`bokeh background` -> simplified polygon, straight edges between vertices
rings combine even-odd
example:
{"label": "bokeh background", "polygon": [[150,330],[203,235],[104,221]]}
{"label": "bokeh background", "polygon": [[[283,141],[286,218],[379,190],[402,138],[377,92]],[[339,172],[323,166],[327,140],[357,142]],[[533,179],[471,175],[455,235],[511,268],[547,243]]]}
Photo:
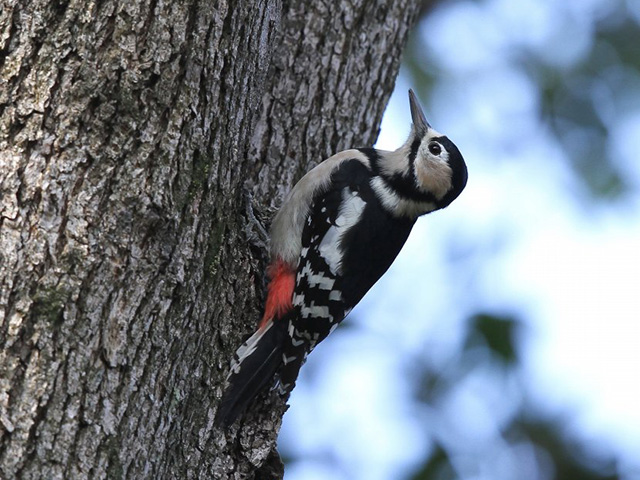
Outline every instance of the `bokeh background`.
{"label": "bokeh background", "polygon": [[469,0],[429,3],[409,43],[395,92],[386,112],[377,148],[396,149],[406,138],[411,123],[406,90],[413,87],[420,96],[430,122],[459,146],[471,172],[466,190],[448,209],[421,218],[397,261],[338,330],[310,356],[290,401],[278,445],[287,464],[285,480],[448,480],[640,479],[640,0]]}

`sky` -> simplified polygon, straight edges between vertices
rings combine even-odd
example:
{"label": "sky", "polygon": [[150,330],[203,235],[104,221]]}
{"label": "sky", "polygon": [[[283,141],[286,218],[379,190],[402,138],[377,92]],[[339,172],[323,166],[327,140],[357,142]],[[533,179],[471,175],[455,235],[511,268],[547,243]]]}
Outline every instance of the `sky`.
{"label": "sky", "polygon": [[[522,466],[536,457],[527,446],[500,449],[500,426],[524,397],[550,415],[567,415],[567,428],[594,442],[594,448],[615,449],[630,480],[640,478],[640,236],[640,107],[632,102],[602,101],[600,114],[611,123],[607,147],[632,188],[622,203],[585,202],[583,188],[568,164],[567,153],[541,117],[539,92],[529,76],[512,60],[514,46],[524,46],[550,64],[567,68],[582,61],[593,46],[594,23],[621,7],[640,20],[640,1],[580,0],[492,0],[479,2],[453,2],[437,9],[420,26],[430,62],[437,58],[439,77],[429,97],[422,99],[428,121],[455,142],[468,162],[469,180],[466,190],[448,209],[420,218],[396,262],[347,319],[346,324],[315,350],[306,364],[284,420],[279,449],[297,460],[287,466],[285,480],[346,479],[388,480],[406,478],[433,446],[421,425],[426,421],[444,443],[464,439],[465,454],[454,460],[461,478],[487,479],[522,478]],[[523,353],[521,380],[487,371],[473,372],[437,409],[417,408],[411,403],[411,370],[417,359],[436,369],[452,368],[452,354],[463,340],[467,317],[479,311],[515,314],[526,324],[518,343]],[[403,144],[411,124],[406,90],[415,87],[404,69],[385,114],[376,148],[392,150]],[[469,458],[479,459],[489,447],[504,453],[502,460],[470,465]]]}

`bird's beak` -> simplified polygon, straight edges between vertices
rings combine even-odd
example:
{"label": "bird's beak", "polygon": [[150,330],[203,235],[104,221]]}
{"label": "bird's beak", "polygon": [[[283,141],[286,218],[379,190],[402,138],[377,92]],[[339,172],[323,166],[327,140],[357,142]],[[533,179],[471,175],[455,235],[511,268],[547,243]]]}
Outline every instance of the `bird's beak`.
{"label": "bird's beak", "polygon": [[416,134],[420,137],[424,136],[431,127],[425,116],[417,98],[413,90],[409,88],[409,97],[412,120]]}

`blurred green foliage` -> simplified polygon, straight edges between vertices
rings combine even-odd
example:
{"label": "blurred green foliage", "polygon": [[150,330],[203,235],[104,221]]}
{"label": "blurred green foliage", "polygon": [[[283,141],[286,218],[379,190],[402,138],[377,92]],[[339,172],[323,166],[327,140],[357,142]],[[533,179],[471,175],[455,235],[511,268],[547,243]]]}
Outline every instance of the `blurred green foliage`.
{"label": "blurred green foliage", "polygon": [[[576,184],[581,185],[582,197],[594,202],[622,201],[630,191],[639,187],[629,182],[615,144],[614,129],[618,120],[635,116],[640,110],[640,36],[639,15],[632,15],[633,2],[612,1],[607,8],[603,7],[591,26],[591,37],[587,51],[576,61],[564,63],[550,61],[546,54],[553,53],[554,44],[538,51],[522,44],[512,46],[510,66],[530,79],[537,90],[539,118],[550,130],[560,146]],[[506,415],[500,414],[497,448],[510,452],[523,445],[535,454],[532,469],[523,478],[566,480],[612,480],[626,477],[621,474],[615,453],[600,445],[596,455],[592,440],[578,438],[568,430],[566,417],[552,417],[536,409],[534,402],[523,389],[521,399],[511,399],[514,410]],[[455,360],[456,366],[443,369],[424,364],[416,382],[416,401],[447,422],[452,414],[446,407],[459,385],[478,372],[495,371],[500,364],[508,373],[493,378],[494,388],[520,382],[523,373],[519,370],[521,323],[518,318],[485,312],[474,315],[468,322],[468,332]],[[443,441],[443,433],[434,431],[432,448],[410,480],[450,480],[469,477],[456,469],[457,459],[468,454],[471,440]],[[424,34],[417,28],[409,42],[404,61],[404,67],[419,94],[426,100],[444,75],[437,58],[430,57]],[[435,8],[445,8],[452,3],[439,2]],[[489,4],[488,0],[474,3]]]}
{"label": "blurred green foliage", "polygon": [[[594,453],[594,447],[587,441],[576,437],[567,431],[568,419],[561,416],[552,418],[536,409],[530,399],[524,398],[515,410],[509,414],[499,433],[499,441],[488,442],[496,446],[495,452],[488,451],[496,456],[496,462],[512,455],[517,463],[519,457],[512,452],[525,446],[535,453],[535,460],[522,465],[527,471],[521,478],[564,480],[616,480],[622,478],[618,471],[617,462],[613,454]],[[434,369],[424,364],[419,374],[421,378],[417,381],[416,400],[428,408],[447,423],[452,412],[446,406],[456,389],[469,377],[480,371],[495,370],[496,360],[518,379],[518,334],[523,324],[514,317],[480,313],[469,319],[467,339],[454,362],[463,368]],[[456,441],[446,441],[447,434],[434,432],[433,446],[420,467],[409,480],[455,480],[468,477],[456,470],[456,458],[468,457],[473,438],[456,437]],[[509,383],[503,376],[490,388],[500,388],[500,382]],[[513,399],[505,398],[505,404],[512,403]],[[482,459],[471,460],[480,464]]]}
{"label": "blurred green foliage", "polygon": [[[575,413],[552,414],[545,410],[528,390],[523,365],[526,330],[525,313],[517,314],[483,310],[469,317],[462,340],[444,360],[431,358],[428,354],[407,361],[405,374],[413,386],[412,422],[419,423],[429,441],[429,447],[412,474],[396,477],[411,480],[505,479],[524,480],[610,480],[640,478],[640,472],[628,473],[611,446],[592,438],[584,438],[572,427]],[[537,124],[548,130],[563,153],[562,158],[579,191],[575,193],[589,205],[621,203],[638,187],[627,175],[615,141],[619,120],[640,117],[640,1],[603,0],[591,24],[585,50],[568,62],[560,62],[553,56],[555,45],[551,43],[542,49],[518,42],[508,46],[509,68],[529,79],[535,90]],[[450,82],[452,76],[428,48],[424,32],[417,28],[410,38],[403,60],[403,71],[411,77],[409,82],[426,103],[440,82]],[[447,8],[460,2],[424,1],[424,16],[430,15],[434,8]],[[479,0],[469,3],[475,5],[499,4],[500,0]],[[481,430],[486,438],[473,438]],[[486,28],[479,17],[477,28]],[[556,2],[559,10],[564,3]]]}
{"label": "blurred green foliage", "polygon": [[456,478],[456,476],[452,465],[449,460],[449,455],[446,450],[439,445],[436,445],[433,451],[420,469],[412,478],[414,480],[452,480]]}
{"label": "blurred green foliage", "polygon": [[[613,129],[616,122],[640,110],[640,49],[638,43],[640,28],[638,17],[632,14],[633,2],[611,0],[608,9],[602,8],[602,12],[591,25],[590,47],[578,61],[563,63],[552,57],[556,47],[551,40],[545,49],[534,49],[526,45],[514,44],[509,51],[509,63],[513,69],[526,75],[536,87],[541,120],[550,128],[563,151],[577,183],[582,186],[582,198],[594,201],[624,201],[628,192],[639,187],[630,183],[618,156]],[[437,58],[430,57],[423,33],[416,28],[409,40],[404,59],[404,67],[411,77],[414,88],[423,98],[427,98],[443,74]],[[429,7],[438,8],[455,3],[441,1]],[[474,3],[489,4],[489,0]],[[427,15],[432,10],[424,10]]]}
{"label": "blurred green foliage", "polygon": [[517,320],[513,318],[501,318],[486,314],[477,314],[471,319],[471,323],[465,347],[467,351],[473,346],[480,346],[488,349],[492,355],[507,364],[517,362],[518,358],[517,348],[515,342],[515,337],[519,324]]}

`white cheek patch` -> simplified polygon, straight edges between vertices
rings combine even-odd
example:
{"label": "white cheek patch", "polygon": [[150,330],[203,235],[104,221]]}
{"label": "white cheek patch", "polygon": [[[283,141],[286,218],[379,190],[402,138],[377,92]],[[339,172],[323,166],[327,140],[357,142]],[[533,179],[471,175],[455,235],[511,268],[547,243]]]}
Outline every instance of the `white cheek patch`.
{"label": "white cheek patch", "polygon": [[415,174],[419,184],[422,189],[433,194],[437,199],[441,199],[449,190],[451,187],[453,172],[448,163],[448,155],[445,151],[440,158],[434,157],[430,154],[419,155],[415,162]]}
{"label": "white cheek patch", "polygon": [[320,243],[319,248],[319,252],[329,267],[332,274],[337,275],[341,273],[341,264],[343,253],[340,247],[340,241],[345,233],[359,221],[366,204],[357,193],[345,188],[342,195],[342,201],[339,213],[334,225],[330,227]]}

